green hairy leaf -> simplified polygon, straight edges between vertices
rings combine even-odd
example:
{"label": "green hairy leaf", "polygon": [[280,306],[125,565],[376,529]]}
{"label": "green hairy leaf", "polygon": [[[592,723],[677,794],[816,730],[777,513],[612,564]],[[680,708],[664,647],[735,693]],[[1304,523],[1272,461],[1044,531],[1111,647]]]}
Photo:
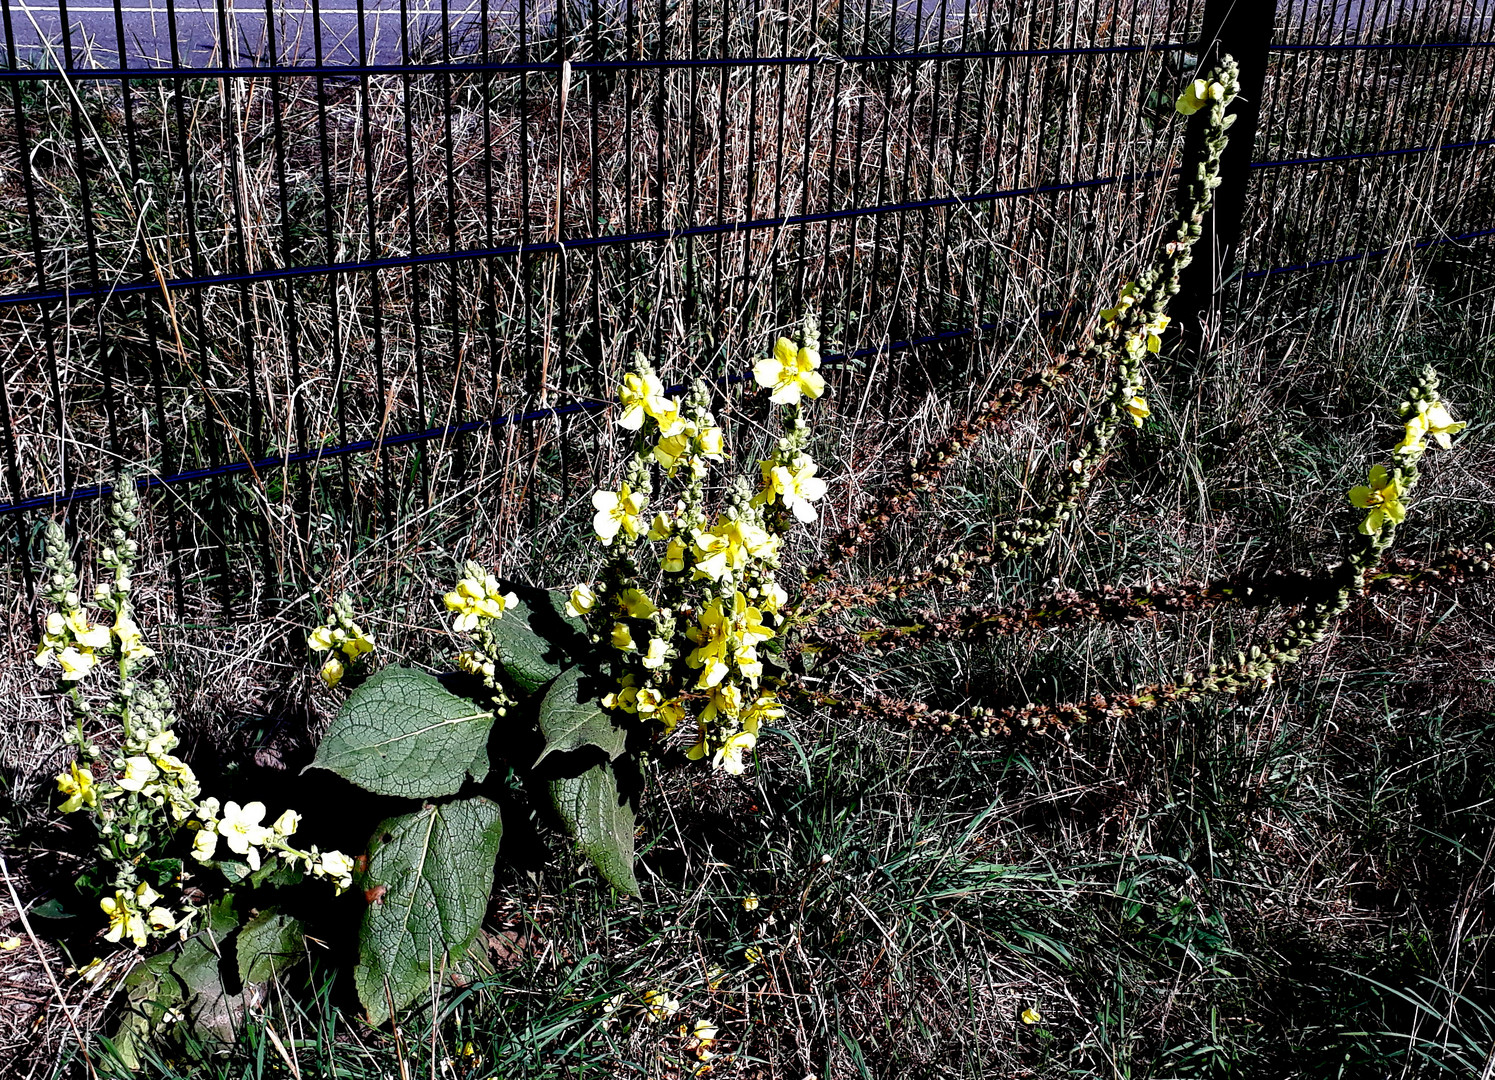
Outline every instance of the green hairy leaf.
{"label": "green hairy leaf", "polygon": [[582,688],[583,675],[580,668],[572,667],[563,672],[550,687],[539,707],[538,723],[545,738],[545,745],[536,761],[537,765],[552,753],[563,753],[594,746],[602,751],[613,761],[625,751],[626,731],[614,724],[595,697],[587,696]]}
{"label": "green hairy leaf", "polygon": [[494,717],[446,690],[435,678],[419,670],[387,666],[354,691],[335,719],[309,768],[325,768],[376,794],[415,798],[432,798],[456,793],[484,750]]}
{"label": "green hairy leaf", "polygon": [[438,973],[460,963],[476,935],[487,907],[502,829],[499,806],[485,798],[476,797],[434,806],[381,823],[371,842],[369,864],[364,883],[370,902],[360,933],[360,958],[355,971],[355,986],[371,1022],[379,1024],[389,1017],[391,1001],[396,1012],[429,993]]}
{"label": "green hairy leaf", "polygon": [[300,921],[269,907],[244,924],[238,936],[236,956],[240,981],[247,986],[268,981],[276,974],[298,961],[306,952]]}
{"label": "green hairy leaf", "polygon": [[491,624],[498,659],[510,677],[525,691],[535,692],[559,676],[566,662],[587,653],[587,640],[581,623],[564,615],[565,595],[531,588],[515,587],[520,602]]}
{"label": "green hairy leaf", "polygon": [[551,780],[550,789],[556,807],[581,852],[591,860],[606,881],[625,894],[637,896],[639,891],[633,868],[635,816],[631,803],[620,793],[617,775],[612,763],[602,763],[577,776]]}

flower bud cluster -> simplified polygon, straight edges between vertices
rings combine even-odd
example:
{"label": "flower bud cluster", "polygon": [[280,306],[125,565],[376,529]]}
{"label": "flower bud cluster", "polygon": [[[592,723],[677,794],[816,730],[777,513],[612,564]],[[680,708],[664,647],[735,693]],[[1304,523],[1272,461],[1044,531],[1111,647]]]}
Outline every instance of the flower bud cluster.
{"label": "flower bud cluster", "polygon": [[[594,493],[594,531],[607,552],[599,579],[574,586],[568,598],[566,614],[584,621],[591,640],[607,658],[616,685],[601,701],[623,723],[655,736],[671,734],[685,717],[695,716],[696,741],[689,755],[732,773],[742,772],[763,723],[783,716],[783,708],[766,686],[765,649],[775,646],[788,595],[775,579],[784,534],[793,523],[813,521],[826,487],[807,451],[810,433],[801,408],[824,393],[816,324],[808,319],[796,340],[784,337],[754,367],[755,380],[784,411],[785,432],[769,459],[759,463],[761,486],[740,478],[729,484],[720,510],[707,512],[704,484],[712,465],[725,461],[724,434],[709,409],[710,391],[699,380],[683,398],[668,396],[651,365],[640,355],[620,388],[619,426],[636,440],[619,489]],[[651,514],[649,502],[657,484],[673,485],[679,496]],[[641,571],[637,555],[645,549],[653,555],[648,573]]]}
{"label": "flower bud cluster", "polygon": [[330,653],[320,667],[319,674],[326,687],[335,687],[350,669],[375,648],[374,636],[364,631],[354,619],[352,599],[345,592],[332,605],[327,620],[308,635],[307,646],[314,654]]}

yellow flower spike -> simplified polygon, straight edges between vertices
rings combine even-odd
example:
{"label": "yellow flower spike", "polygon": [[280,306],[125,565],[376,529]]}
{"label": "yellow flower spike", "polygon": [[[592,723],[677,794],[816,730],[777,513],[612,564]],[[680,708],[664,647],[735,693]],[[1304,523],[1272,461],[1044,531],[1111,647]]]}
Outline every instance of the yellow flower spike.
{"label": "yellow flower spike", "polygon": [[1144,420],[1150,416],[1150,409],[1144,397],[1136,394],[1126,403],[1126,410],[1132,420],[1133,425],[1139,428],[1143,426]]}
{"label": "yellow flower spike", "polygon": [[603,490],[593,493],[592,502],[597,512],[593,519],[594,531],[605,546],[610,546],[616,536],[621,532],[630,540],[636,540],[642,531],[640,517],[647,505],[643,495],[634,491],[625,483],[617,492]]}
{"label": "yellow flower spike", "polygon": [[797,347],[788,337],[780,337],[777,341],[772,355],[757,362],[754,368],[754,378],[760,386],[771,390],[770,399],[774,404],[796,404],[804,397],[815,399],[823,394],[825,386],[824,378],[819,374],[820,358],[817,350]]}
{"label": "yellow flower spike", "polygon": [[630,617],[643,619],[652,617],[658,610],[654,604],[642,590],[635,588],[628,588],[621,591],[618,596],[618,602],[623,611]]}
{"label": "yellow flower spike", "polygon": [[621,651],[636,651],[637,647],[628,625],[621,623],[615,623],[611,633],[611,642],[613,647]]}
{"label": "yellow flower spike", "polygon": [[1358,529],[1362,534],[1378,536],[1388,521],[1394,524],[1400,524],[1405,518],[1405,507],[1401,500],[1400,485],[1382,465],[1375,465],[1370,472],[1368,485],[1360,485],[1349,490],[1348,496],[1353,506],[1370,511]]}
{"label": "yellow flower spike", "polygon": [[93,807],[97,805],[98,796],[94,784],[94,777],[89,769],[81,768],[75,760],[70,765],[70,771],[57,775],[56,780],[60,793],[67,797],[59,808],[62,813],[71,813],[85,806]]}
{"label": "yellow flower spike", "polygon": [[565,610],[566,615],[575,618],[579,618],[591,612],[595,606],[597,597],[595,592],[589,584],[580,583],[571,590]]}
{"label": "yellow flower spike", "polygon": [[1175,106],[1177,112],[1184,116],[1192,115],[1208,105],[1211,99],[1211,86],[1202,79],[1196,79],[1191,81],[1176,101]]}

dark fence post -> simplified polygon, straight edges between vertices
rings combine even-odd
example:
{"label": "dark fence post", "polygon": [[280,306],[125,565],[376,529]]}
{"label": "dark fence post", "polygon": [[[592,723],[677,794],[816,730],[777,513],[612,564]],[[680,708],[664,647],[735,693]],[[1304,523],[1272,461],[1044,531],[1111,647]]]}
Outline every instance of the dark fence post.
{"label": "dark fence post", "polygon": [[1174,310],[1187,348],[1197,353],[1202,341],[1202,323],[1222,282],[1228,277],[1241,242],[1247,190],[1278,0],[1206,0],[1200,41],[1196,49],[1200,75],[1209,70],[1221,52],[1231,55],[1239,65],[1241,90],[1232,111],[1236,116],[1221,162],[1221,185],[1216,191],[1215,205],[1203,223],[1204,232],[1192,263],[1185,271]]}

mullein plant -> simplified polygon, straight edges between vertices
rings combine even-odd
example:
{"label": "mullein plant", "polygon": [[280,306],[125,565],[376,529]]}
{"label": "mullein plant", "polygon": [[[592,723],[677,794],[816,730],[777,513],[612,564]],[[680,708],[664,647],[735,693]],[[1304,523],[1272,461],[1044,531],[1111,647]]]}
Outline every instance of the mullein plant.
{"label": "mullein plant", "polygon": [[353,861],[339,852],[297,847],[292,841],[301,817],[290,809],[269,822],[263,802],[235,803],[207,796],[190,766],[174,752],[178,747],[172,698],[164,682],[146,677],[153,654],[134,616],[133,576],[140,552],[134,533],[139,523],[140,500],[134,480],[125,476],[115,485],[90,611],[63,526],[50,521],[44,533],[46,615],[36,665],[55,673],[69,713],[63,737],[76,756],[56,778],[63,813],[85,815],[96,839],[95,863],[80,879],[80,889],[95,896],[107,922],[104,941],[141,947],[165,937],[185,938],[198,929],[205,896],[216,889],[191,866],[215,867],[222,887],[275,869],[329,879],[338,892],[351,885]]}

